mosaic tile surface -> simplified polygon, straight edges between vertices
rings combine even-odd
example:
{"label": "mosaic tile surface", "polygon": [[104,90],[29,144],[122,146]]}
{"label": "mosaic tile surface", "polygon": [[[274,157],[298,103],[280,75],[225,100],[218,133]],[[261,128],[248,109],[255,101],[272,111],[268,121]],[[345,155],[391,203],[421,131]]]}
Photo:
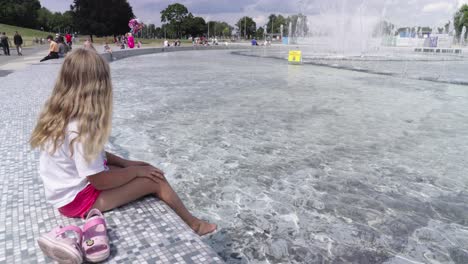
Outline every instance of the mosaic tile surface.
{"label": "mosaic tile surface", "polygon": [[[0,99],[2,103],[0,110],[0,157],[0,263],[48,263],[52,261],[44,256],[35,241],[41,233],[47,232],[56,226],[69,224],[82,225],[83,221],[79,219],[66,219],[45,202],[44,190],[38,174],[38,163],[39,153],[30,149],[28,141],[39,111],[52,88],[60,65],[59,61],[33,65],[22,71],[18,71],[0,79]],[[156,198],[149,197],[105,214],[108,223],[111,246],[111,254],[108,263],[223,263],[219,256],[185,225],[171,209]]]}

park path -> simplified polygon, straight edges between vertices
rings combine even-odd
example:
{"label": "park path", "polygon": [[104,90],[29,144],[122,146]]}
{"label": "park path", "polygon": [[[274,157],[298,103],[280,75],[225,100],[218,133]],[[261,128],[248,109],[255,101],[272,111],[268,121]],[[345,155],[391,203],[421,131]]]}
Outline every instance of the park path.
{"label": "park path", "polygon": [[1,51],[0,60],[0,71],[8,71],[10,72],[19,70],[24,69],[28,66],[35,63],[39,62],[43,57],[47,55],[48,51],[48,45],[38,45],[35,46],[23,48],[23,56],[17,56],[17,52],[15,47],[10,47],[10,52],[11,56],[5,56]]}

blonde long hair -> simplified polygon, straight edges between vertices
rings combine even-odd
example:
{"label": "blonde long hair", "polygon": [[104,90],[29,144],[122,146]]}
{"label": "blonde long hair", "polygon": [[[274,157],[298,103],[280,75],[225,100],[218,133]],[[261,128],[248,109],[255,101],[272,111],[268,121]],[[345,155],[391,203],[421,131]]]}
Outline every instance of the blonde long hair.
{"label": "blonde long hair", "polygon": [[78,136],[70,144],[71,155],[73,155],[73,142],[79,142],[83,144],[85,159],[89,162],[93,159],[103,150],[111,132],[112,104],[112,87],[109,64],[94,51],[80,48],[75,50],[65,58],[54,88],[50,97],[46,102],[30,140],[31,147],[45,150],[50,141],[52,148],[46,150],[52,154],[63,144],[68,123],[75,119],[78,123]]}

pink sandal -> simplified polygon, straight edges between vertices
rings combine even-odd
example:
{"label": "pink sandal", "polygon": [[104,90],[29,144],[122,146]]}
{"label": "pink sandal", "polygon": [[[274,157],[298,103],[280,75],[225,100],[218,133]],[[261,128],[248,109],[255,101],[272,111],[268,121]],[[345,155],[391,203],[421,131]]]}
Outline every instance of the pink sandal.
{"label": "pink sandal", "polygon": [[101,212],[97,209],[93,209],[88,213],[85,224],[83,227],[83,238],[82,243],[83,253],[87,261],[92,262],[100,262],[108,258],[110,254],[109,240],[107,235],[106,224],[105,220]]}
{"label": "pink sandal", "polygon": [[[72,264],[81,264],[83,261],[81,249],[82,237],[82,232],[80,228],[76,226],[69,226],[63,227],[59,226],[61,227],[57,227],[50,232],[46,234],[41,235],[38,241],[39,246],[45,255],[61,263]],[[67,237],[66,234],[67,231],[73,231],[77,237],[73,238]]]}

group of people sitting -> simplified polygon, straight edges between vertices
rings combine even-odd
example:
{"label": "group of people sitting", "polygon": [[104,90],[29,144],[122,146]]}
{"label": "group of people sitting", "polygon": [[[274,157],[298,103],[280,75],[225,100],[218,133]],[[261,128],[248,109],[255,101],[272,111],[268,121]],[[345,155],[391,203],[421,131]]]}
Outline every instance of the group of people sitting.
{"label": "group of people sitting", "polygon": [[178,39],[171,43],[166,39],[167,40],[164,40],[163,45],[164,47],[168,47],[175,46],[173,47],[181,46],[181,41]]}
{"label": "group of people sitting", "polygon": [[[271,46],[271,41],[266,39],[265,40],[260,46]],[[254,46],[259,46],[259,43],[258,42],[254,37],[251,42],[251,45]]]}
{"label": "group of people sitting", "polygon": [[[124,49],[127,47],[131,49],[132,49],[136,46],[137,48],[141,48],[142,46],[141,40],[135,43],[135,38],[132,33],[129,32],[124,35],[118,37],[114,37],[114,44],[117,44],[115,45],[120,46],[120,49]],[[105,47],[105,52],[110,52],[111,54],[111,50]],[[106,41],[106,45],[108,46],[108,44]]]}
{"label": "group of people sitting", "polygon": [[71,34],[68,33],[64,36],[58,34],[57,33],[55,38],[51,35],[47,36],[47,40],[49,43],[49,54],[40,61],[42,62],[51,59],[56,59],[65,57],[68,52],[72,49],[72,38]]}

